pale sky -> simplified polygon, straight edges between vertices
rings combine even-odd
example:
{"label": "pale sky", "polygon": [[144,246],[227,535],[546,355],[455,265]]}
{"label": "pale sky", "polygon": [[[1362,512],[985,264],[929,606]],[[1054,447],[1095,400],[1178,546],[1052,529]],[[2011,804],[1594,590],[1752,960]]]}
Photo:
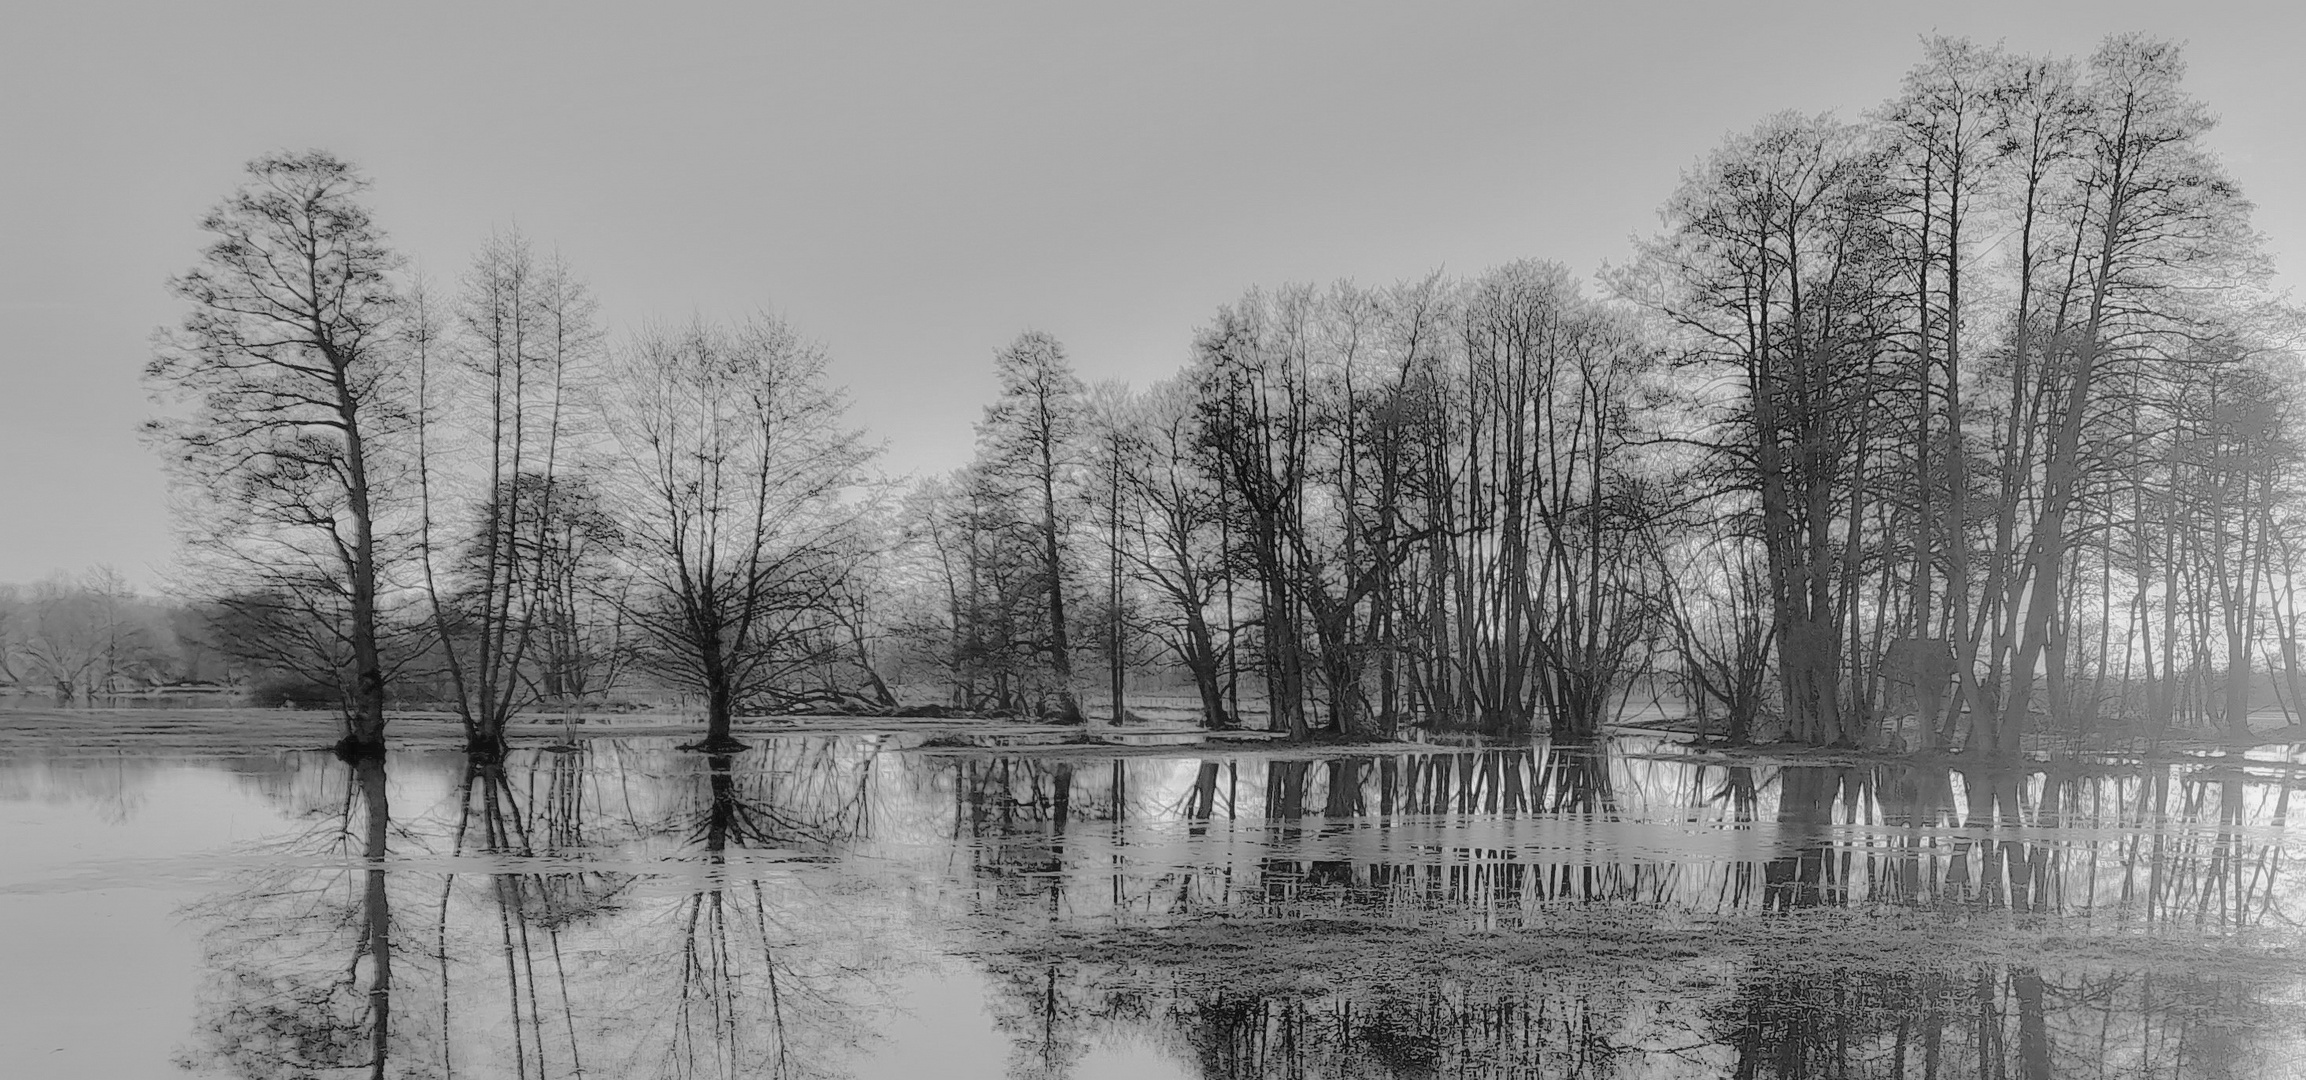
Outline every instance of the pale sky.
{"label": "pale sky", "polygon": [[2021,51],[2085,56],[2106,33],[2139,29],[2188,42],[2189,87],[2224,119],[2214,137],[2294,290],[2306,274],[2306,18],[2293,3],[1437,3],[397,4],[19,3],[0,32],[0,582],[108,563],[147,583],[163,578],[174,551],[160,471],[134,430],[152,408],[138,379],[154,329],[182,315],[163,283],[197,258],[199,215],[236,185],[244,161],[275,148],[325,147],[360,164],[376,182],[371,205],[401,251],[435,278],[452,281],[491,229],[512,225],[567,257],[600,297],[613,335],[644,321],[775,311],[824,344],[892,473],[936,472],[966,460],[998,347],[1029,326],[1055,333],[1086,378],[1151,382],[1176,370],[1196,327],[1247,286],[1351,278],[1372,284],[1537,256],[1586,274],[1625,256],[1686,169],[1732,131],[1783,108],[1856,114],[1889,97],[1931,31],[2002,41]]}

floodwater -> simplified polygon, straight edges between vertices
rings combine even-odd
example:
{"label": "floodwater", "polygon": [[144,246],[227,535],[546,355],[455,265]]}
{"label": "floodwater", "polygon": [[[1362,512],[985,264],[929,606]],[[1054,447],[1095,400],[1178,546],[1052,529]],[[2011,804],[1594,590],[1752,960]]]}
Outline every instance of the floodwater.
{"label": "floodwater", "polygon": [[501,769],[475,770],[454,752],[397,752],[384,766],[353,769],[320,752],[0,749],[0,1075],[31,1077],[1887,1077],[2262,1077],[2306,1074],[2306,954],[2294,947],[2302,903],[2288,764],[2278,760],[2111,761],[2027,771],[1686,759],[1659,743],[1243,753],[1187,745],[1150,754],[918,749],[919,735],[758,735],[750,752],[710,758],[657,739],[592,738],[569,750],[519,749]]}

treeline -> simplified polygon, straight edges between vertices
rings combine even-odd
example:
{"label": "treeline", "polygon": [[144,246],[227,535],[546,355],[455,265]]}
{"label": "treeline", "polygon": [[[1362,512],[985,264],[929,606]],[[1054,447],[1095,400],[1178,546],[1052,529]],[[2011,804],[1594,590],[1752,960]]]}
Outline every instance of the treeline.
{"label": "treeline", "polygon": [[80,574],[57,574],[27,586],[0,583],[0,688],[40,693],[68,702],[171,686],[221,686],[244,676],[232,669],[229,656],[217,647],[213,619],[196,607],[157,600],[141,593],[116,569],[98,566]]}
{"label": "treeline", "polygon": [[2169,43],[2118,36],[2081,62],[1932,39],[1895,99],[1855,120],[1782,113],[1730,139],[1686,173],[1651,237],[1589,293],[1553,263],[1519,262],[1471,278],[1252,289],[1197,330],[1182,371],[1146,389],[1084,385],[1055,338],[1028,331],[997,355],[1000,396],[984,413],[974,462],[899,490],[876,482],[817,348],[776,318],[648,329],[612,345],[574,273],[515,235],[492,239],[453,288],[409,280],[359,203],[359,175],[324,153],[268,157],[205,224],[218,239],[177,288],[194,311],[150,369],[185,407],[155,430],[198,498],[203,573],[271,664],[327,674],[346,701],[349,745],[379,747],[386,685],[416,669],[443,677],[483,749],[517,710],[644,676],[700,695],[717,745],[740,710],[902,706],[898,686],[972,712],[1127,718],[1133,688],[1185,689],[1201,722],[1380,738],[1410,727],[1591,735],[1641,689],[1674,695],[1731,742],[1774,726],[1805,744],[1864,745],[1910,713],[1913,744],[2013,753],[2044,716],[2077,735],[2110,723],[2247,725],[2254,674],[2271,675],[2286,707],[2303,691],[2292,567],[2305,544],[2294,313],[2274,297],[2247,203],[2203,143],[2211,123]]}

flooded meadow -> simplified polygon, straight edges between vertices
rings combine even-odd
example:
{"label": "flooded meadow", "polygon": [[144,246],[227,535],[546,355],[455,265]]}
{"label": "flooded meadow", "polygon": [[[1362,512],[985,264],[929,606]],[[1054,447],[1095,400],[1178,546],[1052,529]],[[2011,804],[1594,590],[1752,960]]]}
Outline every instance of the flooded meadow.
{"label": "flooded meadow", "polygon": [[2000,770],[1915,762],[1693,756],[1660,738],[1475,746],[955,746],[917,731],[757,731],[745,753],[707,756],[659,734],[531,742],[490,767],[445,749],[399,746],[383,764],[348,765],[321,751],[28,739],[0,743],[1,1051],[39,1076],[810,1077],[2262,1077],[2306,1071],[2292,767],[2283,755],[2074,761]]}

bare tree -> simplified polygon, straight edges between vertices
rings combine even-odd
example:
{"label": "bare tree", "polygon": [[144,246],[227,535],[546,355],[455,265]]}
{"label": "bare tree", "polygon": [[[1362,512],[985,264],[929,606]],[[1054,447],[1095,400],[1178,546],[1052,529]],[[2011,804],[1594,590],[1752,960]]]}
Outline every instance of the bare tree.
{"label": "bare tree", "polygon": [[2227,277],[2249,266],[2252,243],[2239,194],[2201,144],[2212,121],[2201,104],[2180,89],[2183,64],[2175,44],[2138,37],[2114,37],[2092,57],[2081,89],[2087,102],[2086,127],[2074,137],[2072,185],[2064,223],[2072,232],[2051,336],[2041,347],[2042,446],[2039,497],[2025,557],[2008,578],[2012,596],[2025,587],[2022,621],[2013,614],[2017,635],[1994,749],[2015,754],[2026,720],[2038,663],[2042,666],[2051,713],[2063,713],[2069,630],[2056,620],[2065,605],[2073,520],[2085,497],[2091,464],[2085,433],[2097,418],[2098,404],[2123,363],[2166,357],[2167,337],[2197,338],[2205,329],[2158,295],[2190,278]]}
{"label": "bare tree", "polygon": [[1203,467],[1194,388],[1178,380],[1155,385],[1140,398],[1137,437],[1122,481],[1131,489],[1124,496],[1134,513],[1130,537],[1120,545],[1134,579],[1149,590],[1161,615],[1152,619],[1153,630],[1191,674],[1201,705],[1203,722],[1209,727],[1230,727],[1235,721],[1227,706],[1223,664],[1226,654],[1209,614],[1219,608],[1225,556],[1217,481]]}
{"label": "bare tree", "polygon": [[91,699],[110,692],[120,679],[147,679],[158,670],[161,632],[156,620],[148,617],[134,590],[116,569],[100,566],[78,576],[54,575],[31,586],[14,615],[13,652],[25,675],[49,686],[58,700]]}
{"label": "bare tree", "polygon": [[172,281],[173,291],[192,308],[176,332],[161,336],[147,381],[179,410],[147,428],[171,464],[191,541],[205,558],[209,586],[255,598],[339,645],[323,675],[338,687],[345,723],[339,752],[354,758],[382,755],[388,670],[382,592],[387,541],[381,525],[397,470],[393,444],[408,427],[393,326],[399,303],[388,276],[399,263],[358,198],[369,185],[352,166],[323,150],[272,154],[249,163],[248,180],[200,223],[213,238],[199,266]]}
{"label": "bare tree", "polygon": [[623,531],[600,492],[600,484],[590,472],[570,472],[554,477],[529,477],[515,482],[514,498],[528,500],[534,525],[521,558],[536,568],[523,593],[536,637],[523,678],[538,701],[572,705],[611,690],[632,658],[625,610],[631,587],[630,570],[615,558],[623,543]]}
{"label": "bare tree", "polygon": [[1042,332],[1027,331],[996,357],[1002,395],[988,409],[979,429],[981,477],[1018,494],[1029,519],[1017,523],[1032,535],[1043,572],[1047,615],[1046,646],[1055,686],[1055,714],[1068,723],[1082,719],[1074,687],[1066,601],[1067,575],[1063,505],[1071,493],[1078,462],[1084,389],[1056,339]]}
{"label": "bare tree", "polygon": [[1127,616],[1130,606],[1124,583],[1125,552],[1124,525],[1132,497],[1126,480],[1142,451],[1143,434],[1138,403],[1123,383],[1100,383],[1092,390],[1087,403],[1087,437],[1095,514],[1102,529],[1105,552],[1104,645],[1107,660],[1111,723],[1123,723],[1129,660]]}
{"label": "bare tree", "polygon": [[[426,588],[467,742],[477,753],[502,754],[505,726],[516,711],[533,700],[537,682],[529,667],[544,612],[557,601],[565,608],[570,559],[557,552],[557,542],[582,540],[584,515],[559,514],[572,439],[569,402],[575,386],[588,376],[598,338],[590,297],[559,260],[539,259],[523,236],[513,233],[492,237],[466,274],[449,351],[459,362],[443,366],[446,386],[435,390],[430,357],[437,338],[421,293],[412,293],[411,341],[424,384],[419,479],[423,487]],[[433,558],[436,494],[462,491],[467,525],[444,579]]]}
{"label": "bare tree", "polygon": [[847,566],[842,541],[859,510],[854,500],[870,453],[842,423],[844,395],[824,384],[825,354],[774,317],[759,315],[730,328],[696,324],[680,332],[644,332],[619,358],[600,405],[621,455],[608,479],[636,584],[627,607],[645,662],[661,678],[704,697],[708,728],[702,747],[718,752],[743,748],[730,733],[734,712],[769,691],[790,651],[823,627]]}
{"label": "bare tree", "polygon": [[1293,740],[1310,737],[1306,714],[1306,654],[1301,616],[1306,491],[1309,483],[1311,440],[1314,426],[1308,344],[1312,298],[1308,289],[1289,289],[1273,294],[1254,291],[1224,308],[1196,337],[1192,379],[1200,408],[1196,427],[1231,518],[1228,557],[1257,582],[1256,630],[1265,681],[1269,728],[1286,731]]}
{"label": "bare tree", "polygon": [[1663,307],[1691,337],[1684,355],[1695,364],[1725,366],[1737,379],[1716,448],[1735,464],[1739,482],[1758,496],[1760,531],[1768,561],[1781,698],[1796,740],[1810,743],[1856,743],[1866,736],[1865,722],[1844,702],[1844,660],[1852,638],[1859,531],[1864,523],[1866,459],[1882,427],[1872,408],[1896,382],[1883,365],[1890,265],[1884,228],[1889,194],[1882,151],[1862,128],[1788,113],[1726,143],[1668,204],[1669,238],[1649,252],[1676,284]]}

